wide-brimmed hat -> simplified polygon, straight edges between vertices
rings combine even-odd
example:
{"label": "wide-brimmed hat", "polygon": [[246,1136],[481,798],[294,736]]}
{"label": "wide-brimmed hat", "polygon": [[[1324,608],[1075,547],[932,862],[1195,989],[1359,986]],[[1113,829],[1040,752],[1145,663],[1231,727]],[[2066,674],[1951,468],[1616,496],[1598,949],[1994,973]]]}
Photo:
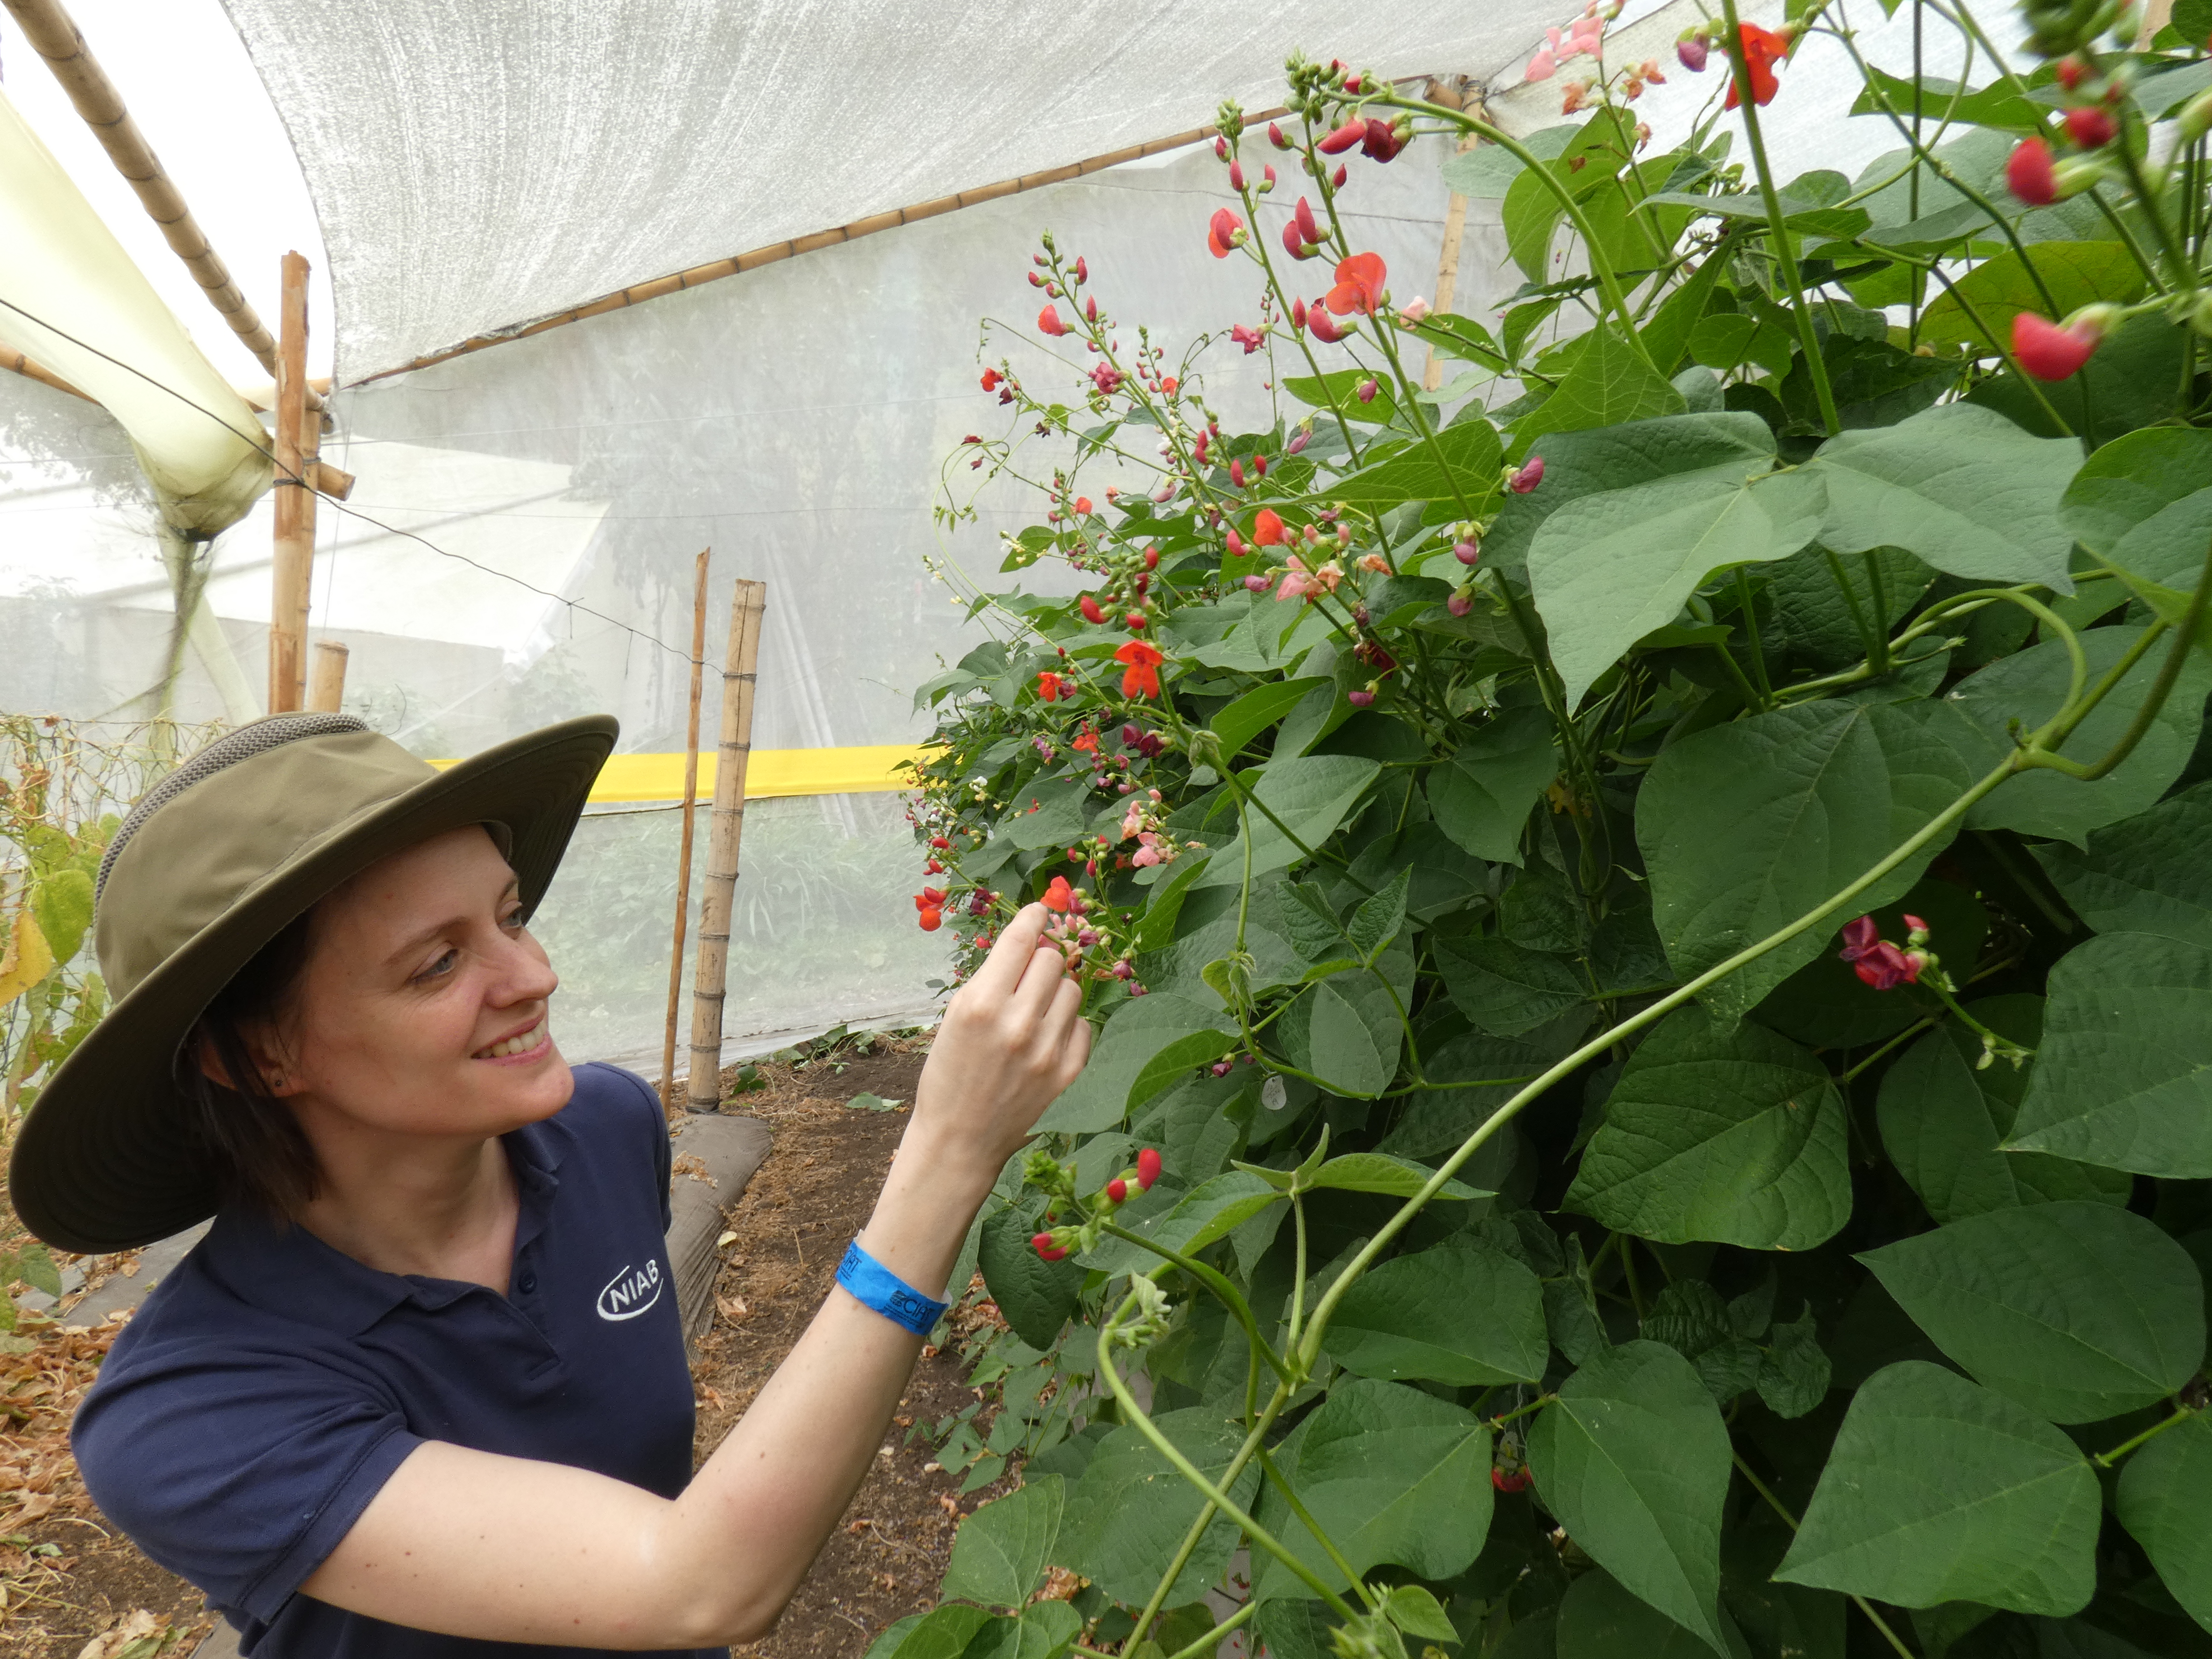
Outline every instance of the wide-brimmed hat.
{"label": "wide-brimmed hat", "polygon": [[180,1045],[217,994],[276,934],[339,884],[380,859],[449,830],[480,823],[495,828],[517,877],[526,918],[542,900],[619,727],[611,716],[577,718],[507,742],[441,771],[349,715],[292,713],[255,720],[209,745],[164,777],[131,811],[106,851],[95,890],[94,944],[112,1006],[40,1091],[17,1135],[8,1177],[16,1213],[46,1243],[77,1252],[110,1252],[164,1238],[214,1213],[220,1190],[174,1071]]}

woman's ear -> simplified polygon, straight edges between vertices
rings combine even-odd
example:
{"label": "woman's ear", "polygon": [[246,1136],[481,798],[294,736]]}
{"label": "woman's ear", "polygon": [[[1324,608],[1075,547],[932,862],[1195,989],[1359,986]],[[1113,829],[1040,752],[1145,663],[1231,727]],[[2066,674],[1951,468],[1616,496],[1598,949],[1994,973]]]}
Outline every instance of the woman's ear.
{"label": "woman's ear", "polygon": [[[257,1026],[240,1031],[238,1041],[245,1051],[242,1058],[252,1066],[260,1080],[264,1092],[273,1098],[283,1098],[300,1092],[302,1086],[274,1034]],[[237,1091],[231,1067],[222,1051],[223,1047],[204,1031],[194,1041],[193,1057],[202,1073],[218,1085]]]}

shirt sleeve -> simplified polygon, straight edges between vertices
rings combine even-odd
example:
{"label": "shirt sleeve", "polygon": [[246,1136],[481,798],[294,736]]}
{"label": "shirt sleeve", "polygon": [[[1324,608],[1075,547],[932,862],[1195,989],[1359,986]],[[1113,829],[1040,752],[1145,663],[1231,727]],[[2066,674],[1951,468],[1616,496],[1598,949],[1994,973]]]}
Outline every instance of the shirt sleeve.
{"label": "shirt sleeve", "polygon": [[642,1109],[639,1115],[641,1127],[649,1145],[662,1234],[665,1234],[672,1222],[672,1151],[666,1115],[657,1091],[644,1078],[622,1068],[596,1062],[590,1067],[616,1082],[618,1097],[633,1101]]}
{"label": "shirt sleeve", "polygon": [[269,1623],[340,1542],[388,1478],[422,1440],[406,1428],[398,1401],[335,1342],[301,1352],[232,1332],[223,1340],[185,1336],[138,1346],[109,1364],[72,1426],[73,1448],[88,1489],[100,1507],[156,1563],[198,1586],[220,1609]]}

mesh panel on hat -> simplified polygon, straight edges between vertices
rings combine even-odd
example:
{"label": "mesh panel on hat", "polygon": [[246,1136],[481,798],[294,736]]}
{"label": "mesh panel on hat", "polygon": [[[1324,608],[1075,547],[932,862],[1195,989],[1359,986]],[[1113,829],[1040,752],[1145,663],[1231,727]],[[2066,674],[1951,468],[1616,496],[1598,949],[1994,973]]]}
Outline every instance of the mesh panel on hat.
{"label": "mesh panel on hat", "polygon": [[235,763],[301,738],[369,731],[367,723],[354,716],[331,713],[281,713],[250,722],[198,751],[169,773],[133,806],[102,857],[95,884],[95,905],[115,860],[135,834],[156,811],[191,787]]}

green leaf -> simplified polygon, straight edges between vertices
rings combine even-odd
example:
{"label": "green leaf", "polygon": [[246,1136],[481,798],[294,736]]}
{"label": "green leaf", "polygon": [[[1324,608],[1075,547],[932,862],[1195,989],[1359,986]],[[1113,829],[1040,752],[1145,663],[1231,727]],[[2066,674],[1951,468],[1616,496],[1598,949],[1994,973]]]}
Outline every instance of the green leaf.
{"label": "green leaf", "polygon": [[1233,757],[1256,737],[1284,717],[1310,692],[1332,682],[1319,677],[1268,682],[1240,696],[1214,716],[1210,727],[1219,737],[1224,755]]}
{"label": "green leaf", "polygon": [[1502,489],[1500,470],[1504,451],[1496,428],[1485,420],[1476,419],[1447,427],[1430,440],[1413,443],[1377,463],[1329,483],[1312,498],[1326,503],[1340,502],[1376,514],[1399,507],[1409,501],[1450,501],[1456,510],[1476,514],[1486,513]]}
{"label": "green leaf", "polygon": [[1416,1254],[1394,1258],[1370,1270],[1346,1291],[1325,1335],[1324,1348],[1339,1363],[1359,1376],[1389,1379],[1424,1378],[1459,1386],[1537,1381],[1548,1358],[1540,1283],[1531,1271],[1504,1254],[1465,1239],[1454,1239]]}
{"label": "green leaf", "polygon": [[1604,1121],[1584,1151],[1579,1172],[1562,1203],[1613,1228],[1667,1243],[1707,1241],[1768,1249],[1806,1250],[1832,1235],[1849,1217],[1851,1200],[1844,1109],[1825,1066],[1796,1045],[1753,1024],[1724,1032],[1705,1010],[1692,1006],[1675,1012],[1636,1050],[1607,1103]]}
{"label": "green leaf", "polygon": [[1715,1402],[1689,1362],[1662,1344],[1640,1340],[1605,1350],[1565,1380],[1554,1403],[1538,1414],[1528,1437],[1528,1458],[1539,1494],[1572,1539],[1632,1594],[1692,1632],[1715,1651],[1727,1652],[1718,1608],[1720,1528],[1732,1470],[1729,1438]]}
{"label": "green leaf", "polygon": [[1532,453],[1530,446],[1547,434],[1612,427],[1684,412],[1684,398],[1609,321],[1593,325],[1583,337],[1556,390],[1542,404],[1516,422],[1513,449],[1517,456]]}
{"label": "green leaf", "polygon": [[[1208,859],[1206,870],[1193,883],[1194,888],[1241,884],[1245,877],[1246,837],[1250,841],[1250,872],[1255,878],[1290,866],[1305,858],[1297,843],[1316,849],[1333,835],[1379,775],[1381,765],[1374,760],[1347,755],[1310,755],[1273,760],[1260,773],[1251,793],[1275,817],[1255,809],[1249,811],[1246,828],[1233,842]],[[1295,843],[1276,823],[1278,818],[1297,838]]]}
{"label": "green leaf", "polygon": [[92,921],[94,903],[94,878],[81,868],[63,868],[44,877],[31,887],[28,905],[57,965],[67,963],[75,957]]}
{"label": "green leaf", "polygon": [[1383,1611],[1391,1624],[1411,1636],[1457,1643],[1459,1633],[1432,1593],[1419,1584],[1401,1584],[1389,1587],[1385,1592]]}
{"label": "green leaf", "polygon": [[1016,847],[1024,851],[1064,845],[1080,837],[1086,830],[1090,797],[1089,783],[1085,779],[1059,779],[1034,783],[1018,795],[1000,823]]}
{"label": "green leaf", "polygon": [[994,1623],[1012,1624],[1012,1620],[1000,1620],[980,1607],[952,1602],[924,1614],[910,1615],[894,1623],[868,1649],[865,1659],[962,1659],[980,1632]]}
{"label": "green leaf", "polygon": [[1433,955],[1455,1004],[1480,1030],[1500,1036],[1516,1036],[1537,1028],[1583,1002],[1588,990],[1571,964],[1559,957],[1523,948],[1501,938],[1434,939]]}
{"label": "green leaf", "polygon": [[[2008,370],[1979,381],[1966,395],[1966,406],[1985,407],[2012,420],[2024,430],[2056,441],[2078,434],[2094,447],[2115,440],[2130,431],[2167,421],[2179,411],[2180,370],[2188,331],[2161,315],[2149,313],[2128,318],[2106,337],[2083,368],[2066,380],[2034,385]],[[2051,422],[2046,404],[2066,422],[2066,433]]]}
{"label": "green leaf", "polygon": [[1331,1092],[1352,1097],[1373,1097],[1383,1092],[1395,1074],[1405,1031],[1385,984],[1375,971],[1355,968],[1323,980],[1304,991],[1281,1016],[1275,1030],[1285,1052],[1295,1066],[1324,1080]]}
{"label": "green leaf", "polygon": [[1829,1358],[1819,1345],[1815,1319],[1808,1307],[1798,1321],[1773,1327],[1771,1342],[1760,1362],[1754,1384],[1763,1402],[1778,1416],[1789,1420],[1806,1415],[1822,1403],[1831,1386],[1832,1370]]}
{"label": "green leaf", "polygon": [[[1480,1549],[1489,1527],[1492,1502],[1491,1431],[1470,1413],[1419,1390],[1386,1382],[1355,1379],[1341,1382],[1272,1455],[1279,1472],[1357,1574],[1387,1562],[1430,1580],[1445,1580],[1465,1570]],[[1333,1589],[1344,1589],[1346,1579],[1272,1483],[1262,1496],[1259,1520]],[[1262,1598],[1311,1595],[1310,1589],[1270,1557],[1255,1554],[1255,1595]]]}
{"label": "green leaf", "polygon": [[1817,537],[1838,553],[1892,546],[1904,548],[1950,574],[2001,582],[2037,581],[2070,593],[2068,569],[2072,538],[2057,520],[2057,504],[2081,459],[2076,440],[2035,438],[1998,415],[1972,404],[1944,404],[1887,427],[1845,432],[1828,440],[1802,471],[1826,486],[1826,509]]}
{"label": "green leaf", "polygon": [[[1389,426],[1398,415],[1392,383],[1388,378],[1370,376],[1367,370],[1354,368],[1322,376],[1286,376],[1281,382],[1283,388],[1299,401],[1318,410],[1335,410],[1353,421]],[[1364,404],[1358,399],[1358,387],[1373,378],[1376,388],[1370,401]]]}
{"label": "green leaf", "polygon": [[[1180,1041],[1211,1032],[1226,1039],[1237,1032],[1235,1022],[1221,1006],[1208,1006],[1193,999],[1161,992],[1127,1002],[1109,1018],[1080,1077],[1056,1100],[1036,1126],[1040,1132],[1091,1133],[1121,1124],[1129,1109],[1150,1097],[1139,1088],[1150,1069],[1155,1093],[1198,1060],[1178,1059],[1170,1075],[1161,1077],[1152,1064]],[[1216,1057],[1225,1042],[1217,1045],[1208,1058]]]}
{"label": "green leaf", "polygon": [[[1302,1182],[1302,1190],[1332,1189],[1375,1193],[1403,1198],[1413,1196],[1433,1176],[1433,1171],[1408,1160],[1377,1152],[1356,1152],[1329,1158]],[[1447,1180],[1436,1195],[1438,1200],[1468,1201],[1494,1195],[1454,1180]]]}
{"label": "green leaf", "polygon": [[[1202,1250],[1285,1198],[1279,1189],[1255,1175],[1237,1170],[1212,1176],[1183,1196],[1170,1211],[1131,1230],[1166,1248],[1188,1255]],[[1112,1273],[1149,1270],[1161,1258],[1128,1242],[1109,1237],[1083,1257],[1084,1266]]]}
{"label": "green leaf", "polygon": [[1048,1475],[1030,1480],[1006,1496],[982,1505],[960,1522],[941,1589],[943,1596],[1020,1609],[1037,1586],[1049,1561],[1060,1524],[1065,1483],[1059,1476]]}
{"label": "green leaf", "polygon": [[1478,857],[1515,865],[1521,863],[1521,833],[1530,811],[1558,772],[1558,756],[1550,715],[1540,708],[1506,709],[1460,747],[1446,763],[1431,768],[1426,774],[1427,798],[1439,825],[1453,842]]}
{"label": "green leaf", "polygon": [[[1709,1651],[1707,1641],[1634,1596],[1608,1572],[1593,1569],[1577,1578],[1559,1606],[1555,1641],[1558,1659],[1697,1659]],[[1720,1613],[1726,1652],[1734,1659],[1752,1659],[1752,1651],[1726,1611]]]}
{"label": "green leaf", "polygon": [[1073,1260],[1049,1263],[1038,1255],[1030,1241],[1036,1228],[1025,1210],[1006,1206],[986,1217],[979,1237],[977,1262],[991,1295],[1016,1334],[1032,1347],[1048,1351],[1054,1346],[1067,1318],[1074,1311],[1084,1278],[1084,1267]]}
{"label": "green leaf", "polygon": [[[1115,1428],[1099,1443],[1067,1504],[1054,1563],[1092,1579],[1112,1598],[1140,1607],[1147,1601],[1206,1503],[1133,1425]],[[1242,1443],[1242,1430],[1224,1419],[1220,1408],[1202,1406],[1158,1413],[1153,1425],[1202,1473],[1218,1483]],[[1237,1539],[1233,1523],[1218,1515],[1203,1535],[1167,1597],[1170,1606],[1200,1595],[1224,1571]],[[1255,1464],[1248,1464],[1229,1494],[1239,1505],[1249,1505],[1260,1474]]]}
{"label": "green leaf", "polygon": [[2062,958],[2050,972],[2044,1038],[2007,1150],[2039,1151],[2112,1169],[2186,1178],[2212,1176],[2212,948],[2141,934],[2113,933],[2091,939]]}
{"label": "green leaf", "polygon": [[[1973,779],[1961,752],[1972,750],[1976,735],[1956,710],[1941,702],[1853,704],[1826,700],[1757,715],[1682,738],[1663,750],[1638,795],[1637,834],[1650,876],[1655,921],[1676,973],[1686,980],[1787,926],[1856,878],[1953,803]],[[1741,1013],[1828,945],[1828,927],[1904,896],[1951,836],[1947,830],[1833,915],[1833,924],[1815,925],[1707,989],[1703,1000],[1725,1019]]]}
{"label": "green leaf", "polygon": [[[1976,1068],[1984,1057],[1979,1037],[1954,1020],[1923,1037],[1902,1054],[1883,1077],[1878,1106],[1880,1137],[1899,1170],[1940,1224],[2002,1209],[2059,1200],[2083,1200],[2122,1206],[2130,1197],[2133,1182],[2129,1176],[2044,1154],[1997,1150],[2011,1131],[2031,1073],[1998,1059]],[[2042,1041],[2042,1000],[2027,995],[1982,1000],[1967,1006],[1972,1017],[2012,1042],[2033,1049]]]}
{"label": "green leaf", "polygon": [[2146,1552],[2167,1589],[2198,1624],[2212,1631],[2212,1423],[2199,1416],[2166,1431],[2132,1453],[2122,1470],[2114,1506],[2117,1517]]}
{"label": "green leaf", "polygon": [[1363,963],[1372,965],[1403,929],[1407,911],[1407,901],[1413,872],[1410,864],[1381,890],[1361,903],[1345,926],[1348,941]]}
{"label": "green leaf", "polygon": [[[1967,825],[1978,829],[2010,829],[2082,845],[2089,831],[2142,812],[2156,802],[2185,766],[2197,741],[2206,693],[2212,689],[2212,661],[2191,652],[2163,706],[2131,754],[2106,777],[2090,783],[2046,769],[2035,769],[2005,783],[1969,812]],[[1984,667],[1956,687],[1946,697],[1984,733],[1981,753],[1991,765],[2011,746],[2013,721],[2031,731],[2055,716],[2066,697],[2071,670],[2063,641],[2051,640]],[[2069,758],[2093,762],[2108,750],[2130,726],[2153,689],[2166,653],[2162,645],[2148,651],[2075,729],[2062,752]],[[2089,629],[2079,635],[2093,687],[2140,637],[2140,628],[2118,626]]]}
{"label": "green leaf", "polygon": [[1923,1361],[1904,1361],[1880,1370],[1858,1389],[1778,1579],[1871,1597],[1909,1607],[1931,1607],[1949,1601],[1972,1601],[2027,1613],[2063,1618],[2086,1606],[2094,1589],[2094,1547],[2101,1504],[2097,1481],[2083,1455],[2062,1432],[2008,1400]]}
{"label": "green leaf", "polygon": [[2066,1201],[1987,1212],[1858,1256],[1941,1349],[1977,1380],[2060,1424],[2096,1421],[2154,1404],[2178,1389],[2195,1373],[2205,1353],[2204,1289],[2189,1253],[2148,1219],[2106,1204]]}
{"label": "green leaf", "polygon": [[[1718,465],[1585,495],[1555,510],[1535,533],[1526,558],[1529,580],[1570,706],[1639,638],[1672,622],[1691,594],[1714,574],[1741,565],[1784,558],[1806,545],[1820,526],[1820,496],[1790,473],[1762,482],[1772,464],[1770,439]],[[1753,416],[1749,423],[1764,437],[1765,426]]]}
{"label": "green leaf", "polygon": [[2154,427],[2131,431],[2098,449],[2076,474],[2060,502],[2061,523],[2088,551],[2142,581],[2186,591],[2193,588],[2212,538],[2212,434],[2188,427]]}
{"label": "green leaf", "polygon": [[[1850,964],[1840,959],[1840,940],[1836,950],[1825,950],[1759,1003],[1753,1018],[1811,1048],[1835,1048],[1870,1045],[1898,1035],[1934,1011],[1933,994],[1918,990],[1878,992],[1858,979]],[[1923,879],[1897,902],[1872,908],[1883,937],[1901,941],[1908,932],[1901,915],[1914,913],[1933,928],[1932,944],[1953,963],[1976,962],[1989,925],[1989,915],[1977,894],[1932,876]]]}
{"label": "green leaf", "polygon": [[2212,863],[2204,854],[2212,840],[2212,781],[2193,786],[2130,817],[2091,832],[2081,849],[2057,842],[2035,845],[2032,849],[2069,904],[2096,933],[2148,933],[2212,947]]}
{"label": "green leaf", "polygon": [[[2045,242],[2033,248],[2033,263],[2057,303],[2054,312],[2032,279],[2017,250],[2008,249],[1981,263],[1956,280],[1954,291],[1942,291],[1929,301],[1919,321],[1918,341],[1942,350],[1962,346],[1975,356],[1994,356],[2010,337],[2014,318],[2023,310],[2060,319],[2095,301],[2130,303],[2140,295],[2143,281],[2139,265],[2124,245],[2114,241]],[[1969,302],[1996,337],[1993,343],[1972,322],[1960,300]]]}

